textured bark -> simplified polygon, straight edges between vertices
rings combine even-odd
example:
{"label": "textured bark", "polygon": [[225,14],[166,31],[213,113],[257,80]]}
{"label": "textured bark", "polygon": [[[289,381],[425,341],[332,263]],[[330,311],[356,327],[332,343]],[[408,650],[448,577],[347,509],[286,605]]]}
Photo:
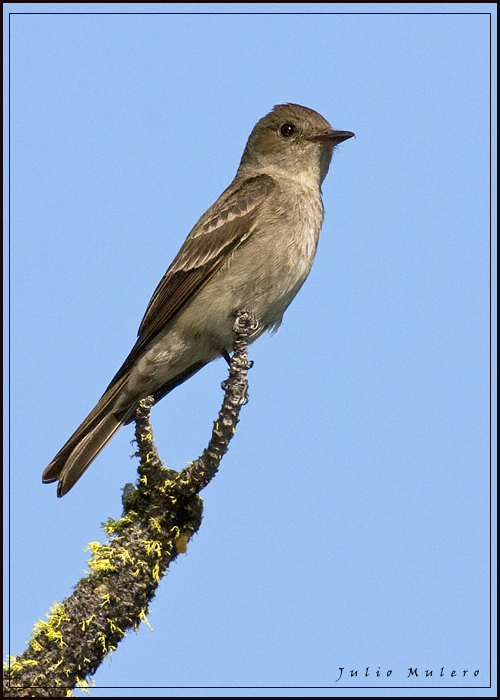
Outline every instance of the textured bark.
{"label": "textured bark", "polygon": [[140,461],[137,485],[125,486],[123,499],[124,511],[120,520],[110,519],[103,527],[109,538],[106,544],[91,543],[90,573],[77,583],[74,593],[61,603],[54,606],[47,615],[47,621],[39,621],[36,625],[27,649],[17,657],[10,657],[5,666],[3,689],[5,697],[20,696],[60,697],[72,695],[71,689],[88,685],[87,680],[97,669],[109,652],[115,649],[128,630],[137,629],[141,621],[146,621],[148,606],[169,564],[182,552],[186,551],[188,541],[201,525],[203,504],[198,494],[215,475],[235,430],[241,406],[247,401],[248,337],[257,324],[251,313],[239,311],[234,326],[235,339],[233,356],[230,360],[229,377],[222,385],[225,392],[224,400],[209,443],[201,456],[179,473],[163,467],[154,443],[150,417],[153,397],[142,400],[136,414],[136,439]]}

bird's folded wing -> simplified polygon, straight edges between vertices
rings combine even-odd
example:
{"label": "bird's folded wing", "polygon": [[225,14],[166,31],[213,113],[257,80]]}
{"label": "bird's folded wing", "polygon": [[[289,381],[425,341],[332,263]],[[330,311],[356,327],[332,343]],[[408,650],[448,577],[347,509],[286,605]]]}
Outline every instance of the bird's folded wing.
{"label": "bird's folded wing", "polygon": [[137,342],[110,384],[108,389],[120,379],[137,360],[154,337],[165,328],[182,309],[219,269],[239,245],[251,236],[254,229],[258,212],[276,186],[275,180],[266,175],[260,175],[244,181],[240,187],[231,193],[229,187],[208,211],[200,219],[189,234],[176,257],[161,280],[151,299],[139,329]]}

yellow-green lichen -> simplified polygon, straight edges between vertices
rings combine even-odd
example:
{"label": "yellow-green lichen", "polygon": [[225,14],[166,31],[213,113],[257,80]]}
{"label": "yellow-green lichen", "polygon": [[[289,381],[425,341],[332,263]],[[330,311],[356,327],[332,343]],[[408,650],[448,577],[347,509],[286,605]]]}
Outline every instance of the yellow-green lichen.
{"label": "yellow-green lichen", "polygon": [[43,648],[39,640],[42,635],[54,642],[61,648],[67,644],[64,641],[62,633],[58,629],[63,621],[69,621],[70,619],[60,604],[54,603],[47,614],[47,621],[40,620],[35,623],[32,636],[27,643],[31,645],[34,650],[41,651]]}
{"label": "yellow-green lichen", "polygon": [[145,622],[151,631],[153,631],[153,629],[150,624],[148,620],[147,621],[146,612],[147,612],[146,608],[142,608],[139,614],[139,619],[144,622]]}
{"label": "yellow-green lichen", "polygon": [[143,544],[147,554],[151,556],[155,556],[160,557],[162,556],[162,545],[160,541],[154,540],[141,540],[142,545]]}
{"label": "yellow-green lichen", "polygon": [[92,556],[87,563],[94,572],[111,571],[116,568],[112,561],[112,558],[116,553],[114,548],[108,545],[103,545],[98,542],[92,542],[87,545],[84,551],[92,550]]}

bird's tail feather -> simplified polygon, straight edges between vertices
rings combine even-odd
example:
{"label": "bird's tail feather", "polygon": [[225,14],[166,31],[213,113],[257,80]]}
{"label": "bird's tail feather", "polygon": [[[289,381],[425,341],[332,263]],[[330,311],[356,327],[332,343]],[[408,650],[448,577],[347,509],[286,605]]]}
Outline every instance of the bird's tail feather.
{"label": "bird's tail feather", "polygon": [[107,390],[96,406],[62,448],[44,471],[42,477],[44,484],[59,480],[57,494],[60,498],[70,490],[117,431],[134,413],[137,403],[133,403],[126,411],[121,411],[117,414],[112,411],[113,407],[124,382],[122,381]]}

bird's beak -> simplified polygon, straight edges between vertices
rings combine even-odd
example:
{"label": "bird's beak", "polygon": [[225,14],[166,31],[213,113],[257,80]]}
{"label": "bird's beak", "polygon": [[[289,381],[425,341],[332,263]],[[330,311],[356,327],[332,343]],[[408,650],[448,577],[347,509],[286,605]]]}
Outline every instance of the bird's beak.
{"label": "bird's beak", "polygon": [[354,132],[346,131],[331,130],[313,137],[312,140],[319,142],[333,144],[331,145],[336,145],[350,138],[355,136]]}

